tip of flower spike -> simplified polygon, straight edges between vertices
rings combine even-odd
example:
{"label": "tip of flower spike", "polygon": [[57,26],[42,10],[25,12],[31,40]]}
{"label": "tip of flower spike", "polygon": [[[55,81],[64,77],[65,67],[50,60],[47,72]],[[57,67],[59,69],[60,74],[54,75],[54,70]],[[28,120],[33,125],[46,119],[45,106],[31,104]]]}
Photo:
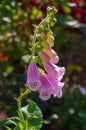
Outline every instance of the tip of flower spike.
{"label": "tip of flower spike", "polygon": [[47,13],[50,15],[53,15],[57,13],[57,9],[53,6],[52,7],[48,7],[47,9]]}

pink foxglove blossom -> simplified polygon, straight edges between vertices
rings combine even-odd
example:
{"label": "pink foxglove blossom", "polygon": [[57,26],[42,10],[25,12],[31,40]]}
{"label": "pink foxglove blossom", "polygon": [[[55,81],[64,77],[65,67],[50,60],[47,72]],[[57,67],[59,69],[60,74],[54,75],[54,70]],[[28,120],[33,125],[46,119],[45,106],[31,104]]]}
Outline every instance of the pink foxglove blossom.
{"label": "pink foxglove blossom", "polygon": [[53,77],[58,78],[62,77],[61,78],[63,77],[61,76],[63,76],[65,72],[65,68],[63,67],[59,67],[50,62],[45,63],[47,62],[42,63],[44,64],[44,67],[47,73]]}
{"label": "pink foxglove blossom", "polygon": [[52,48],[51,47],[49,43],[45,41],[43,41],[42,44],[43,48],[48,49]]}
{"label": "pink foxglove blossom", "polygon": [[55,64],[57,64],[59,62],[59,58],[60,57],[56,56],[52,58],[46,53],[42,50],[38,53],[43,62],[49,62],[49,61]]}
{"label": "pink foxglove blossom", "polygon": [[51,49],[45,49],[44,47],[43,51],[51,58],[54,58],[57,54],[56,53],[53,49],[49,48]]}
{"label": "pink foxglove blossom", "polygon": [[55,57],[50,59],[50,63],[51,62],[55,64],[57,64],[59,62],[59,58],[60,57],[56,56]]}
{"label": "pink foxglove blossom", "polygon": [[64,82],[61,82],[47,74],[46,73],[46,77],[48,80],[52,85],[52,96],[53,94],[55,98],[56,97],[61,98],[62,96],[62,89],[64,85]]}
{"label": "pink foxglove blossom", "polygon": [[46,53],[41,50],[39,53],[38,53],[42,60],[42,61],[47,62],[51,59],[50,58]]}
{"label": "pink foxglove blossom", "polygon": [[32,62],[31,62],[28,68],[27,73],[27,80],[26,84],[29,88],[29,89],[33,91],[37,91],[39,88],[41,84],[39,77],[39,73],[36,65]]}
{"label": "pink foxglove blossom", "polygon": [[40,77],[41,85],[38,91],[39,91],[40,97],[42,100],[47,100],[51,97],[52,91],[52,85],[48,80],[45,75],[46,74],[41,74]]}

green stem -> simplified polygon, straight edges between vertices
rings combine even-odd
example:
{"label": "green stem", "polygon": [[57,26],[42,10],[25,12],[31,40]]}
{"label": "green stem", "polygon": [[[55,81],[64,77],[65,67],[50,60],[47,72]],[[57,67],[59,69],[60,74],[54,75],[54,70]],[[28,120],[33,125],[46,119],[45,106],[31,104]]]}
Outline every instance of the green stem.
{"label": "green stem", "polygon": [[36,36],[38,29],[37,28],[39,27],[37,27],[34,32],[34,38],[32,44],[32,58],[34,58],[35,54],[35,46],[36,40]]}
{"label": "green stem", "polygon": [[36,28],[34,32],[34,36],[32,44],[32,60],[34,58],[35,54],[35,49],[36,37],[37,34],[40,29],[41,25],[45,23],[45,22],[49,17],[48,15],[46,18],[41,21],[41,22]]}
{"label": "green stem", "polygon": [[21,120],[24,127],[25,129],[26,127],[26,125],[24,117],[22,112],[21,103],[24,97],[25,99],[26,95],[28,95],[30,93],[30,89],[29,91],[28,87],[24,93],[20,92],[20,95],[17,100],[18,110],[18,115]]}

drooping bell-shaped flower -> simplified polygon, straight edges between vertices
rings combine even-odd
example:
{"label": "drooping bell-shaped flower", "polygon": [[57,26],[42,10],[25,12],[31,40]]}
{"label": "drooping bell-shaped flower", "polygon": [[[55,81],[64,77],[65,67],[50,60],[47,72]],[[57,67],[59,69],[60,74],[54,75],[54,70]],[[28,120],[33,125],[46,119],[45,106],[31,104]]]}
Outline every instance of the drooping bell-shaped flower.
{"label": "drooping bell-shaped flower", "polygon": [[41,58],[43,62],[47,62],[51,59],[50,58],[45,52],[41,50],[39,53],[38,53]]}
{"label": "drooping bell-shaped flower", "polygon": [[62,79],[62,75],[63,76],[65,72],[65,68],[63,67],[59,67],[50,62],[44,62],[43,65],[44,63],[44,67],[47,73],[53,77],[56,78],[60,78],[61,77]]}
{"label": "drooping bell-shaped flower", "polygon": [[59,62],[59,58],[60,57],[56,56],[55,57],[50,59],[50,63],[51,62],[55,64],[57,64]]}
{"label": "drooping bell-shaped flower", "polygon": [[46,73],[46,77],[48,80],[52,85],[52,95],[55,97],[61,98],[62,96],[62,89],[64,85],[64,82],[60,82],[56,79],[47,74]]}
{"label": "drooping bell-shaped flower", "polygon": [[62,89],[64,85],[64,82],[58,82],[58,87],[60,88],[58,92],[57,92],[55,96],[57,96],[59,98],[63,97],[62,96]]}
{"label": "drooping bell-shaped flower", "polygon": [[49,35],[46,41],[49,43],[50,47],[53,47],[54,45],[54,36],[53,35]]}
{"label": "drooping bell-shaped flower", "polygon": [[40,77],[41,85],[38,91],[39,91],[40,97],[41,99],[46,101],[47,100],[51,97],[52,91],[52,85],[51,84],[46,77],[45,74],[41,74]]}
{"label": "drooping bell-shaped flower", "polygon": [[47,36],[46,33],[42,32],[41,32],[40,36],[43,41],[46,41],[47,40]]}
{"label": "drooping bell-shaped flower", "polygon": [[42,44],[43,48],[48,49],[52,48],[51,47],[49,43],[45,41],[43,41]]}
{"label": "drooping bell-shaped flower", "polygon": [[31,62],[28,67],[27,74],[27,80],[26,84],[29,88],[29,89],[33,91],[37,91],[41,85],[40,79],[39,76],[40,75],[37,68],[36,64],[35,64],[32,62]]}
{"label": "drooping bell-shaped flower", "polygon": [[56,56],[57,54],[56,53],[53,49],[49,48],[51,49],[45,49],[44,47],[43,51],[51,58],[57,57]]}
{"label": "drooping bell-shaped flower", "polygon": [[51,57],[46,53],[42,50],[38,53],[43,62],[49,62],[49,61],[55,64],[57,64],[59,61],[59,57],[56,55],[55,57]]}

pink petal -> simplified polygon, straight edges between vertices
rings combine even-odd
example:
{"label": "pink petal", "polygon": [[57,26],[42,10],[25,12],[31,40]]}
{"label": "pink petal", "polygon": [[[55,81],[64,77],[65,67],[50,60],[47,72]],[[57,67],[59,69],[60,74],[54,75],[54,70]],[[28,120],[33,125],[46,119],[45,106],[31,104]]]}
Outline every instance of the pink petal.
{"label": "pink petal", "polygon": [[59,57],[57,56],[55,57],[50,59],[50,63],[51,61],[52,63],[57,64],[59,61]]}
{"label": "pink petal", "polygon": [[52,85],[52,93],[53,95],[58,97],[58,98],[62,97],[62,89],[61,91],[62,87],[63,89],[64,83],[60,82],[54,78],[49,75],[46,75],[46,77],[48,80]]}
{"label": "pink petal", "polygon": [[41,51],[38,53],[41,58],[44,62],[48,62],[50,59],[50,58],[45,52]]}
{"label": "pink petal", "polygon": [[65,68],[63,67],[59,67],[50,62],[45,63],[44,61],[43,65],[44,63],[44,67],[46,71],[49,75],[52,75],[52,77],[58,78],[64,75],[65,71]]}
{"label": "pink petal", "polygon": [[51,49],[45,49],[44,47],[43,51],[49,56],[51,57],[49,58],[53,58],[56,57],[57,54],[56,53],[53,49],[49,48]]}
{"label": "pink petal", "polygon": [[56,95],[59,99],[60,98],[62,97],[62,90],[60,89]]}
{"label": "pink petal", "polygon": [[33,91],[37,91],[41,84],[39,77],[39,73],[36,65],[32,62],[31,62],[28,68],[27,75],[27,80],[26,84],[29,88],[29,89]]}
{"label": "pink petal", "polygon": [[39,91],[40,97],[42,100],[48,100],[51,96],[52,89],[52,85],[50,83],[47,79],[45,75],[46,74],[41,74],[40,77],[41,85],[38,91]]}

